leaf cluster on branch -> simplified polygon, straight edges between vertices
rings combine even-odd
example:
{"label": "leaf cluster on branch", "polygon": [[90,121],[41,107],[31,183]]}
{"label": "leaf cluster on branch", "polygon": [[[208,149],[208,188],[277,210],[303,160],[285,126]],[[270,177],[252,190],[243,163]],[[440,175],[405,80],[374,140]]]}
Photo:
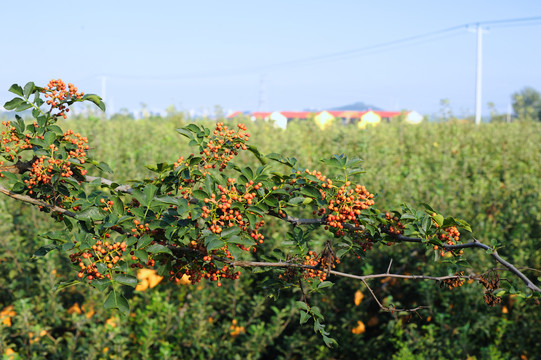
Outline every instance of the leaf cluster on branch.
{"label": "leaf cluster on branch", "polygon": [[[105,106],[98,96],[79,93],[73,85],[54,79],[46,87],[13,85],[9,90],[18,96],[4,105],[7,110],[21,111],[31,109],[33,121],[25,121],[17,114],[16,121],[2,121],[0,156],[1,192],[10,197],[36,206],[64,225],[64,230],[42,234],[51,242],[36,252],[36,256],[43,256],[54,249],[67,253],[79,282],[85,282],[108,293],[104,306],[129,313],[129,305],[121,286],[137,287],[136,271],[150,268],[176,284],[187,278],[194,284],[206,279],[221,287],[222,281],[239,279],[242,269],[256,268],[279,269],[274,286],[278,288],[294,286],[319,292],[332,285],[331,276],[349,277],[363,282],[383,311],[416,311],[423,308],[399,309],[383,306],[367,283],[370,278],[387,277],[436,281],[449,288],[460,286],[466,278],[477,280],[485,286],[485,300],[492,305],[506,291],[517,291],[508,284],[487,281],[486,274],[465,274],[459,271],[447,276],[392,274],[389,267],[386,273],[362,275],[345,273],[337,270],[345,257],[361,258],[378,246],[411,243],[434,250],[435,259],[444,259],[448,266],[456,268],[465,263],[464,250],[471,248],[483,249],[525,284],[527,290],[521,296],[539,296],[541,290],[516,267],[502,258],[494,246],[485,245],[473,237],[471,227],[466,221],[439,213],[426,203],[420,210],[405,204],[393,212],[377,209],[374,194],[355,181],[362,172],[361,160],[338,154],[321,161],[326,167],[335,168],[339,175],[332,177],[314,169],[303,168],[296,160],[276,153],[262,155],[255,146],[248,144],[250,135],[243,124],[231,126],[218,122],[213,130],[192,123],[178,130],[195,150],[192,154],[180,156],[174,164],[162,163],[147,167],[156,174],[153,178],[142,179],[126,185],[101,177],[87,176],[88,170],[112,172],[108,165],[91,158],[89,140],[83,135],[62,129],[56,124],[58,118],[65,118],[70,106],[76,102],[91,101],[104,111]],[[279,248],[264,257],[269,261],[254,261],[254,256],[272,230],[267,223],[276,219],[290,224],[290,230]],[[327,346],[335,343],[323,324],[323,316],[316,307],[310,307],[304,295],[298,304],[303,324],[312,317],[315,331],[321,334]],[[257,167],[238,167],[233,161],[242,152],[250,152],[261,164]],[[325,232],[328,238],[323,244],[313,241],[312,232]]]}

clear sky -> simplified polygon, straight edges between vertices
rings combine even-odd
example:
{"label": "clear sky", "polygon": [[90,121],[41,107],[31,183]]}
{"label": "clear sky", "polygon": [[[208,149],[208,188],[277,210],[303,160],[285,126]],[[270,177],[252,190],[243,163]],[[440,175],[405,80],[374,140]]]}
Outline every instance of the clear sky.
{"label": "clear sky", "polygon": [[[541,16],[541,0],[368,1],[313,0],[235,1],[158,1],[117,0],[99,1],[4,1],[0,8],[0,100],[2,104],[11,98],[7,90],[11,84],[32,81],[44,86],[51,78],[61,78],[88,93],[102,94],[102,80],[105,76],[105,99],[109,107],[117,111],[122,108],[140,109],[142,103],[157,110],[173,105],[180,110],[212,108],[216,105],[235,110],[284,110],[323,109],[361,101],[388,110],[411,109],[426,114],[439,112],[441,99],[448,99],[456,115],[473,114],[475,105],[476,34],[462,25],[490,21]],[[529,85],[541,91],[541,20],[527,22],[486,24],[487,31],[483,36],[483,111],[487,115],[489,100],[502,112],[507,111],[512,93]],[[399,40],[424,34],[434,34],[409,41]],[[376,47],[387,42],[394,45]],[[458,29],[436,33],[454,27]]]}

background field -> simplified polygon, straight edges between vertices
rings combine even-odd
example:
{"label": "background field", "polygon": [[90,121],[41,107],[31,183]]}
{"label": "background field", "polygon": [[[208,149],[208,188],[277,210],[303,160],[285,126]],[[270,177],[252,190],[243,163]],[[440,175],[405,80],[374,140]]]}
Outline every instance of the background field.
{"label": "background field", "polygon": [[[67,260],[52,252],[45,260],[29,261],[30,256],[44,243],[37,235],[52,226],[46,215],[9,199],[0,199],[0,310],[13,306],[8,320],[0,324],[0,355],[12,348],[15,358],[82,359],[146,359],[209,358],[268,359],[346,359],[350,358],[399,359],[473,358],[482,359],[534,359],[541,351],[541,311],[534,302],[507,296],[499,306],[489,307],[483,302],[483,286],[474,283],[449,291],[431,282],[372,281],[376,294],[388,304],[407,307],[422,305],[432,306],[418,315],[381,313],[361,283],[338,278],[334,287],[322,296],[312,296],[309,302],[322,308],[329,329],[340,345],[335,349],[326,348],[310,326],[301,326],[293,303],[301,295],[294,289],[286,289],[271,298],[262,284],[272,273],[244,271],[240,281],[226,282],[221,289],[205,282],[198,286],[175,286],[162,281],[155,289],[131,294],[132,314],[126,318],[101,308],[102,294],[87,286],[71,287],[58,292],[53,291],[55,283],[75,278]],[[541,123],[488,124],[481,126],[447,123],[418,125],[387,124],[361,131],[353,126],[337,126],[323,132],[308,123],[294,123],[285,131],[247,120],[252,143],[263,153],[277,152],[296,157],[306,168],[327,170],[318,159],[341,153],[364,159],[365,172],[358,180],[377,195],[376,206],[390,209],[406,202],[415,205],[424,201],[445,214],[458,216],[469,221],[477,237],[485,243],[499,242],[502,247],[500,254],[515,264],[539,269],[541,265]],[[89,137],[94,158],[108,162],[116,174],[107,176],[121,182],[151,174],[143,165],[161,162],[172,162],[190,150],[175,130],[189,121],[181,113],[164,118],[148,118],[137,121],[119,116],[106,120],[96,117],[74,118],[62,124]],[[345,258],[340,270],[357,274],[384,272],[392,258],[394,271],[402,273],[444,275],[446,267],[434,259],[433,252],[410,244],[376,248],[363,260]],[[266,227],[264,253],[278,247],[285,231],[283,224]],[[471,266],[465,272],[480,272],[496,266],[485,253],[470,251]],[[353,303],[356,290],[364,291],[365,299],[357,306]],[[237,164],[256,164],[256,159],[246,155]],[[363,334],[352,333],[360,321],[366,326]],[[524,271],[534,279],[541,275],[531,270]],[[316,240],[323,240],[323,233],[313,233]]]}

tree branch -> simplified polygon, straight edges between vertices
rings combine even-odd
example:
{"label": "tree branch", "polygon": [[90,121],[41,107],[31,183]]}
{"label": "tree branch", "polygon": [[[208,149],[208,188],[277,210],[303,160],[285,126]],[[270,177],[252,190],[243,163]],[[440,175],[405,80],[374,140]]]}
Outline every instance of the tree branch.
{"label": "tree branch", "polygon": [[14,199],[34,205],[43,207],[48,208],[52,211],[74,218],[77,218],[75,213],[60,207],[47,203],[37,199],[32,198],[26,195],[17,194],[7,189],[0,185],[0,192]]}
{"label": "tree branch", "polygon": [[[497,251],[475,239],[471,242],[462,244],[450,245],[441,245],[446,250],[454,250],[468,248],[479,248],[485,250],[491,250],[490,254],[494,259],[505,267],[525,283],[527,287],[533,291],[541,292],[541,289],[537,286],[516,267],[501,257]],[[0,192],[14,199],[46,208],[69,217],[76,218],[75,213],[60,207],[32,198],[28,196],[14,193],[5,188],[0,185]],[[302,225],[321,224],[325,224],[325,218],[311,219],[304,219],[293,217],[287,214],[285,218],[270,210],[269,215],[277,217],[296,226]],[[239,262],[236,266],[247,267],[285,267],[314,268],[298,264],[286,263],[268,263]],[[1,171],[7,171],[17,173],[24,172],[29,162],[27,163],[20,162],[15,165],[7,167],[2,167]],[[399,234],[391,234],[397,242],[407,242],[422,243],[424,239],[403,236]],[[110,186],[115,182],[111,180],[99,177],[86,176],[85,181],[89,182],[98,180],[103,184]],[[131,194],[134,190],[128,185],[121,185],[114,189],[120,192]],[[345,274],[332,270],[329,272],[336,275],[350,277],[361,280],[357,275]],[[364,230],[362,226],[356,227],[350,224],[344,224],[344,228],[351,230]],[[230,263],[230,260],[222,259],[223,262]],[[435,278],[428,278],[425,278],[435,280]],[[240,264],[245,263],[245,265]]]}
{"label": "tree branch", "polygon": [[[478,240],[474,238],[473,241],[466,243],[462,244],[450,245],[441,245],[442,248],[446,250],[454,250],[468,248],[478,248],[491,251],[490,255],[498,262],[504,266],[510,271],[518,277],[525,283],[527,287],[533,291],[541,292],[541,289],[537,286],[516,267],[501,257],[495,249],[493,249],[489,246],[482,243]],[[423,242],[423,240],[419,238],[413,238],[407,237],[400,235],[393,235],[394,238],[399,241],[410,242],[417,242],[415,243]]]}

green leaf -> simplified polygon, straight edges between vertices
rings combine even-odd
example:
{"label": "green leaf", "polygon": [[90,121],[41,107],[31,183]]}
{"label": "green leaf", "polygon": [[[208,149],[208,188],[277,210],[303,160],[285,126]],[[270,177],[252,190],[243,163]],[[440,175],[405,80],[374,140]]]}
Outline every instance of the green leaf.
{"label": "green leaf", "polygon": [[424,207],[426,210],[430,212],[430,216],[431,214],[436,212],[429,204],[425,203],[420,203],[420,205]]}
{"label": "green leaf", "polygon": [[247,145],[247,150],[253,153],[263,166],[264,165],[267,163],[267,162],[264,157],[255,146],[249,145]]}
{"label": "green leaf", "polygon": [[237,259],[245,252],[238,247],[236,246],[229,246],[228,249],[230,253],[233,257],[235,259]]}
{"label": "green leaf", "polygon": [[194,190],[192,194],[194,197],[200,200],[204,200],[206,198],[210,198],[210,194],[209,196],[205,191],[201,190]]}
{"label": "green leaf", "polygon": [[73,281],[64,282],[60,282],[54,285],[52,289],[53,292],[57,292],[68,287],[69,287],[83,283],[79,280],[71,280]]}
{"label": "green leaf", "polygon": [[127,300],[120,292],[114,290],[109,293],[109,295],[105,301],[104,306],[105,309],[117,309],[126,316],[129,312],[129,304]]}
{"label": "green leaf", "polygon": [[321,195],[319,191],[315,187],[308,185],[304,185],[300,190],[300,192],[304,195],[314,198],[318,199]]}
{"label": "green leaf", "polygon": [[415,216],[411,214],[405,213],[406,214],[402,214],[400,219],[403,220],[417,220],[416,216]]}
{"label": "green leaf", "polygon": [[336,340],[325,335],[322,336],[322,337],[327,347],[331,348],[338,345],[337,341]]}
{"label": "green leaf", "polygon": [[87,94],[83,96],[82,100],[85,101],[89,101],[95,104],[96,105],[104,112],[106,111],[106,106],[105,104],[99,96],[94,94]]}
{"label": "green leaf", "polygon": [[97,166],[101,171],[106,172],[112,174],[113,172],[113,171],[107,163],[103,162],[99,162],[99,164]]}
{"label": "green leaf", "polygon": [[234,226],[226,229],[221,232],[220,235],[223,238],[227,238],[240,233],[241,231],[240,227],[236,226]]}
{"label": "green leaf", "polygon": [[329,281],[324,281],[320,283],[317,287],[319,289],[328,288],[326,287],[331,287],[335,284]]}
{"label": "green leaf", "polygon": [[114,281],[124,285],[130,286],[135,288],[136,287],[138,282],[136,277],[131,275],[125,274],[119,273],[121,274],[113,274],[113,279]]}
{"label": "green leaf", "polygon": [[300,196],[292,198],[288,202],[288,204],[295,206],[300,204],[304,202],[305,198],[306,197]]}
{"label": "green leaf", "polygon": [[27,102],[24,102],[17,106],[17,108],[15,110],[16,112],[20,112],[28,109],[32,107],[32,104]]}
{"label": "green leaf", "polygon": [[265,211],[264,211],[259,207],[255,206],[251,206],[246,209],[246,210],[256,214],[259,215],[263,216],[265,215]]}
{"label": "green leaf", "polygon": [[145,250],[149,253],[155,254],[164,253],[171,255],[173,255],[172,251],[167,247],[163,245],[158,244],[155,244],[151,245]]}
{"label": "green leaf", "polygon": [[247,246],[251,246],[255,244],[255,240],[251,238],[237,236],[235,235],[228,239],[227,238],[227,243],[231,243],[236,244]]}
{"label": "green leaf", "polygon": [[35,84],[33,82],[29,82],[25,85],[24,89],[23,94],[25,98],[27,98],[31,95],[35,88]]}
{"label": "green leaf", "polygon": [[137,244],[137,248],[140,249],[141,249],[148,245],[153,241],[151,237],[147,234],[145,234],[138,240]]}
{"label": "green leaf", "polygon": [[147,263],[149,258],[148,254],[146,251],[142,250],[136,250],[135,249],[134,254],[137,258],[145,263]]}
{"label": "green leaf", "polygon": [[300,324],[304,324],[309,320],[310,316],[306,311],[304,311],[300,310]]}
{"label": "green leaf", "polygon": [[315,306],[313,306],[310,310],[310,311],[313,315],[319,319],[323,319],[323,315],[322,315],[320,310],[319,307]]}
{"label": "green leaf", "polygon": [[442,215],[440,214],[436,214],[438,215],[433,216],[434,221],[441,227],[443,224],[444,219]]}
{"label": "green leaf", "polygon": [[297,308],[302,310],[309,311],[309,307],[308,306],[305,302],[301,301],[296,301],[295,303]]}
{"label": "green leaf", "polygon": [[100,213],[99,209],[96,207],[90,207],[76,214],[76,219],[85,221],[90,220],[100,220],[104,218],[104,215]]}
{"label": "green leaf", "polygon": [[176,129],[177,132],[186,137],[190,139],[194,139],[194,136],[191,131],[188,130],[183,128],[178,128],[180,129]]}
{"label": "green leaf", "polygon": [[12,84],[8,91],[20,96],[23,96],[24,93],[22,87],[17,84]]}
{"label": "green leaf", "polygon": [[[148,202],[148,200],[145,194],[141,191],[137,189],[134,189],[132,193],[132,195],[141,205],[145,206]],[[132,211],[133,213],[133,208]]]}
{"label": "green leaf", "polygon": [[13,110],[17,108],[20,104],[24,102],[24,100],[20,98],[15,98],[9,101],[4,104],[4,108],[7,110]]}
{"label": "green leaf", "polygon": [[145,194],[147,201],[147,202],[145,205],[149,206],[158,191],[158,187],[152,184],[148,184],[150,185],[145,186],[143,190],[144,195]]}
{"label": "green leaf", "polygon": [[49,145],[53,144],[56,139],[56,134],[53,132],[47,131],[44,136],[44,140],[46,144],[46,146],[51,146]]}
{"label": "green leaf", "polygon": [[210,236],[205,239],[205,246],[207,247],[207,251],[210,251],[218,249],[223,247],[224,245],[224,241],[219,238],[215,236]]}
{"label": "green leaf", "polygon": [[124,205],[121,199],[117,196],[113,196],[112,199],[113,203],[113,211],[119,215],[124,215],[125,211],[124,209]]}
{"label": "green leaf", "polygon": [[186,129],[197,135],[201,133],[201,128],[198,126],[194,124],[188,124],[188,125],[184,127]]}
{"label": "green leaf", "polygon": [[49,245],[45,245],[40,248],[32,255],[32,259],[34,259],[38,257],[42,257],[54,250],[58,249],[58,246],[54,244],[47,244]]}

